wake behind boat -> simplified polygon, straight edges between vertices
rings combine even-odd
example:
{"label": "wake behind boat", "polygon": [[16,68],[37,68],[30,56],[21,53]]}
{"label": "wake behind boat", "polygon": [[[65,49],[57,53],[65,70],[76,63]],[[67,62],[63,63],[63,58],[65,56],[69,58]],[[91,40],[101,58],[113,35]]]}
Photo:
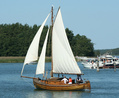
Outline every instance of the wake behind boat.
{"label": "wake behind boat", "polygon": [[32,77],[22,76],[25,65],[26,65],[37,60],[38,62],[35,75],[43,74],[44,77],[45,71],[45,63],[46,47],[48,38],[49,30],[49,28],[47,32],[47,33],[42,50],[40,55],[39,60],[38,59],[38,50],[40,37],[44,26],[49,16],[49,13],[48,15],[43,23],[36,34],[27,52],[27,53],[23,66],[21,73],[21,77],[26,78],[31,78],[33,79],[33,83],[35,87],[35,88],[39,89],[48,90],[76,90],[91,89],[90,85],[90,81],[87,80],[87,81],[80,83],[75,83],[75,81],[72,81],[72,84],[66,84],[62,81],[62,78],[59,78],[53,77],[53,74],[68,74],[81,75],[83,74],[80,69],[75,59],[69,43],[68,40],[65,30],[63,22],[60,8],[59,7],[54,23],[53,20],[53,8],[52,6],[51,15],[52,26],[48,26],[53,28],[51,28],[52,34],[52,64],[51,69],[52,67],[51,74],[51,78],[43,80],[40,79],[36,77]]}

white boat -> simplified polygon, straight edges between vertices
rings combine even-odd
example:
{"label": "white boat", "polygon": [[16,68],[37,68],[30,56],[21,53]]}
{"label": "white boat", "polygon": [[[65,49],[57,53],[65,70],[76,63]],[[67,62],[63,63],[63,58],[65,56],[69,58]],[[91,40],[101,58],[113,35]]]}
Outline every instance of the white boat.
{"label": "white boat", "polygon": [[102,64],[103,66],[107,65],[105,66],[112,66],[114,62],[113,61],[113,56],[109,55],[103,55],[98,58],[100,58],[100,62],[99,60],[100,64]]}
{"label": "white boat", "polygon": [[101,56],[100,57],[100,65],[103,65],[103,68],[114,68],[115,65],[118,69],[119,67],[119,59],[111,55],[106,54]]}
{"label": "white boat", "polygon": [[[99,57],[96,59],[92,59],[86,60],[86,61],[82,63],[85,68],[96,69],[97,67],[98,66],[100,67],[98,68],[114,68],[114,64],[116,67],[117,68],[119,68],[119,59],[115,57],[111,56],[113,55],[109,55],[105,54],[107,55],[103,55]],[[99,65],[97,65],[98,63]]]}
{"label": "white boat", "polygon": [[[105,54],[101,56],[96,59],[93,58],[92,60],[91,58],[89,59],[83,60],[82,65],[86,68],[92,69],[96,69],[97,67],[98,66],[100,67],[98,68],[114,68],[115,65],[117,69],[118,67],[119,69],[119,59],[118,58],[111,55]],[[96,64],[100,64],[98,65]]]}
{"label": "white boat", "polygon": [[[47,79],[47,78],[43,80],[39,79],[38,76],[40,74],[42,74],[44,78],[45,72],[45,63],[46,47],[48,38],[49,30],[49,28],[47,32],[47,33],[42,50],[40,55],[39,60],[38,59],[38,52],[40,37],[44,26],[49,16],[50,15],[48,15],[43,23],[36,34],[27,52],[27,53],[23,66],[21,73],[21,77],[26,78],[31,78],[33,79],[33,83],[35,87],[35,88],[39,89],[48,90],[77,90],[90,89],[90,82],[88,81],[86,81],[80,84],[78,84],[74,82],[71,83],[73,84],[63,84],[65,83],[61,81],[62,78],[57,77],[53,77],[53,74],[68,74],[81,75],[83,74],[80,69],[75,59],[69,43],[68,40],[65,30],[63,22],[60,7],[59,9],[55,19],[55,22],[53,22],[53,6],[52,8],[51,15],[52,26],[48,26],[53,28],[51,28],[52,32],[52,61],[51,78]],[[38,61],[37,65],[36,72],[35,71],[36,77],[32,77],[24,76],[22,75],[24,70],[24,67],[28,64],[32,62],[36,61],[37,59]],[[50,74],[49,72],[48,74]],[[41,76],[40,78],[42,78]]]}
{"label": "white boat", "polygon": [[97,59],[88,59],[84,61],[83,60],[82,64],[85,68],[94,69],[98,68],[97,67]]}
{"label": "white boat", "polygon": [[113,57],[113,60],[117,67],[118,65],[119,67],[119,58],[115,57]]}

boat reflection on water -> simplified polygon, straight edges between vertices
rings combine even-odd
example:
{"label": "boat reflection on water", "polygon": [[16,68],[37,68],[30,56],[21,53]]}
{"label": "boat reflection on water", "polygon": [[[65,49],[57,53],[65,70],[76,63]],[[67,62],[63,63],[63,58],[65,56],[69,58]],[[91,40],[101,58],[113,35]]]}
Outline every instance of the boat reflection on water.
{"label": "boat reflection on water", "polygon": [[[55,91],[51,93],[53,93],[53,98],[62,98],[60,97],[65,98],[81,98],[82,94],[84,93],[84,91],[63,91],[57,92],[59,91]],[[90,90],[86,91],[85,92],[85,93],[88,92],[86,93],[90,93]]]}
{"label": "boat reflection on water", "polygon": [[62,98],[60,97],[65,98],[80,98],[80,97],[82,93],[83,92],[77,91],[63,91],[57,92],[59,91],[56,91],[52,92],[53,96],[51,97],[56,98]]}
{"label": "boat reflection on water", "polygon": [[37,98],[81,98],[82,94],[85,93],[90,93],[90,90],[86,90],[85,92],[83,91],[54,91],[40,90],[36,89],[35,88],[34,93],[29,93],[27,97],[26,95],[26,98],[32,98],[30,97]]}

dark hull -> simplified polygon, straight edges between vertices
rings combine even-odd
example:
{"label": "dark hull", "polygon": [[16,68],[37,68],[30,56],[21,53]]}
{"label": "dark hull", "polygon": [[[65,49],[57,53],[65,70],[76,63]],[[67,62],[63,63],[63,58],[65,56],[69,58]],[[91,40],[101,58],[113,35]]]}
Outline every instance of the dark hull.
{"label": "dark hull", "polygon": [[119,68],[119,64],[118,64],[114,66],[114,64],[110,64],[112,65],[104,65],[103,68]]}

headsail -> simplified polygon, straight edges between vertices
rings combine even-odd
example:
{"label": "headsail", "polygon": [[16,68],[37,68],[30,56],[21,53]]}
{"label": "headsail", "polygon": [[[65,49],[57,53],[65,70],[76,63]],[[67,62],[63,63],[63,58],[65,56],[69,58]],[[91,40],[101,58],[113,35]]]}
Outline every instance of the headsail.
{"label": "headsail", "polygon": [[27,53],[23,66],[21,73],[21,75],[22,75],[24,68],[25,65],[35,61],[38,59],[38,54],[39,42],[42,31],[47,20],[50,14],[48,14],[48,15],[43,23],[36,34],[27,52]]}
{"label": "headsail", "polygon": [[49,31],[49,27],[47,33],[44,43],[41,53],[41,54],[39,58],[39,59],[36,70],[36,74],[44,74],[45,70],[45,60],[46,48],[48,37]]}
{"label": "headsail", "polygon": [[72,51],[68,41],[68,38],[67,38],[64,26],[61,13],[60,8],[59,8],[55,21],[53,27],[53,43],[52,41],[53,45],[52,49],[53,51],[53,73],[58,73],[73,74],[81,74],[81,71],[77,64],[76,60],[75,59]]}

